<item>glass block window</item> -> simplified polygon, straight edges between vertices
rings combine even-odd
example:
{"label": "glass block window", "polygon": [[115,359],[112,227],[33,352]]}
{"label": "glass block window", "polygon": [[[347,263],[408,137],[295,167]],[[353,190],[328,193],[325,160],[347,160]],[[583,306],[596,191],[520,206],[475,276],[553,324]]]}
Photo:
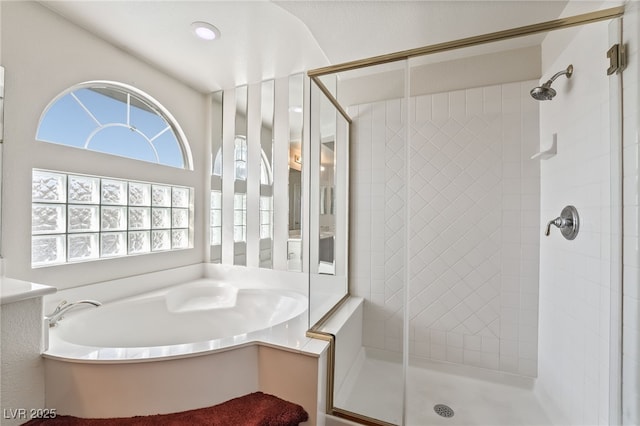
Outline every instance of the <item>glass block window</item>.
{"label": "glass block window", "polygon": [[234,242],[246,242],[246,224],[247,220],[246,209],[246,194],[240,194],[234,194]]}
{"label": "glass block window", "polygon": [[222,245],[222,192],[219,190],[211,190],[210,223],[210,244],[215,246],[216,245]]}
{"label": "glass block window", "polygon": [[259,204],[260,224],[260,239],[272,239],[273,231],[273,198],[270,196],[261,196]]}
{"label": "glass block window", "polygon": [[64,145],[178,168],[193,169],[190,149],[184,133],[174,118],[165,108],[149,95],[131,86],[115,82],[95,81],[76,85],[68,89],[52,100],[43,113],[38,125],[36,140]]}
{"label": "glass block window", "polygon": [[56,172],[33,169],[32,177],[32,267],[38,267],[155,252],[188,248],[192,246],[193,188]]}

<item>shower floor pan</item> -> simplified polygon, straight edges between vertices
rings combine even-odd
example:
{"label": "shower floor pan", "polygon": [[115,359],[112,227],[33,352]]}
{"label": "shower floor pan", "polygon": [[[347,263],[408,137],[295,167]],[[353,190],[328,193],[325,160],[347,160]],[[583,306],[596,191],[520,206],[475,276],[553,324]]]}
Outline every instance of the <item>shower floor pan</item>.
{"label": "shower floor pan", "polygon": [[[532,391],[533,383],[532,379],[472,367],[421,360],[411,361],[407,376],[407,426],[442,425],[503,425],[508,426],[531,425],[548,425],[552,424]],[[336,395],[334,406],[400,425],[402,405],[402,361],[394,354],[367,348],[363,348]],[[442,417],[442,408],[434,410],[440,403],[453,410],[453,417]]]}

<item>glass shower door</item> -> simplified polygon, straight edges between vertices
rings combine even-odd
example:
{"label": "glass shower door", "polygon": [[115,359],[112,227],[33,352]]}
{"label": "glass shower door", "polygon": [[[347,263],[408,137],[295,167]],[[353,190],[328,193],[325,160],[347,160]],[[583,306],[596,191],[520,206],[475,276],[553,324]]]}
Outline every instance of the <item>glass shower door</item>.
{"label": "glass shower door", "polygon": [[405,184],[407,153],[406,149],[407,111],[404,98],[405,82],[405,61],[340,74],[338,78],[338,100],[353,120],[351,128],[350,195],[349,271],[351,295],[365,298],[363,313],[363,330],[355,339],[336,339],[336,364],[334,402],[335,407],[360,419],[373,418],[392,424],[403,424],[404,375],[403,364],[407,351],[404,329],[406,302],[406,258],[407,246],[406,209],[408,193]]}
{"label": "glass shower door", "polygon": [[[579,18],[583,26],[447,51],[401,62],[339,73],[338,99],[352,118],[350,268],[350,294],[364,299],[361,338],[336,338],[334,405],[338,414],[376,424],[420,425],[453,422],[461,424],[555,424],[567,419],[573,424],[617,423],[620,414],[618,348],[620,283],[613,270],[620,262],[619,208],[620,172],[615,112],[620,101],[618,80],[606,76],[611,27],[602,14],[595,23],[590,13]],[[580,217],[580,235],[568,241],[554,228],[545,237],[544,228],[568,205],[577,207]],[[555,98],[542,101],[531,96],[532,89],[553,83]],[[635,410],[634,394],[624,388],[627,410]],[[561,71],[573,68],[572,76]]]}

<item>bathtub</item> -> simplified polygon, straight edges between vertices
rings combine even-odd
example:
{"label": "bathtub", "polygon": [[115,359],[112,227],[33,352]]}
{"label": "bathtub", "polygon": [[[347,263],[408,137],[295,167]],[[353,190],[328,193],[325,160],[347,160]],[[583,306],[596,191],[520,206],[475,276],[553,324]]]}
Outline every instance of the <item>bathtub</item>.
{"label": "bathtub", "polygon": [[[225,281],[204,278],[103,304],[99,307],[83,306],[70,311],[49,332],[48,348],[44,353],[46,407],[56,408],[58,414],[90,418],[123,417],[181,411],[213,405],[251,392],[260,391],[274,394],[305,407],[312,419],[309,423],[314,425],[317,407],[319,375],[326,358],[326,343],[305,337],[308,326],[308,298],[294,289],[244,288],[249,280],[237,286]],[[75,292],[72,296],[63,294],[56,296],[71,301],[79,300]],[[83,290],[82,298],[92,298],[92,292]]]}
{"label": "bathtub", "polygon": [[97,308],[88,305],[79,307],[65,314],[62,320],[48,330],[48,348],[44,353],[44,357],[70,360],[96,362],[153,360],[159,358],[190,356],[241,345],[258,340],[277,341],[281,336],[282,332],[306,323],[307,299],[303,294],[291,290],[262,288],[239,288],[228,283],[205,279],[194,281],[105,304]]}

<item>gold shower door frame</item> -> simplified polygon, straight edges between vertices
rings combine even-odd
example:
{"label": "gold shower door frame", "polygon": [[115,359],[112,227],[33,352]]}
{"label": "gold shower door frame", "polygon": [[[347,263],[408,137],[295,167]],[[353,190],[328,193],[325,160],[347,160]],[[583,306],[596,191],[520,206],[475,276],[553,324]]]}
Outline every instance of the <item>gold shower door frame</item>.
{"label": "gold shower door frame", "polygon": [[[515,38],[613,19],[623,16],[625,10],[624,5],[592,12],[520,27],[435,44],[362,59],[310,70],[306,73],[326,96],[345,119],[351,124],[352,120],[331,92],[323,83],[320,77],[332,74],[385,64],[433,54]],[[312,338],[328,341],[327,366],[326,402],[326,413],[332,415],[366,425],[383,426],[394,426],[393,424],[335,407],[333,403],[335,363],[335,335],[320,330],[326,322],[350,296],[349,288],[345,297],[341,300],[324,316],[306,332],[306,336]]]}

